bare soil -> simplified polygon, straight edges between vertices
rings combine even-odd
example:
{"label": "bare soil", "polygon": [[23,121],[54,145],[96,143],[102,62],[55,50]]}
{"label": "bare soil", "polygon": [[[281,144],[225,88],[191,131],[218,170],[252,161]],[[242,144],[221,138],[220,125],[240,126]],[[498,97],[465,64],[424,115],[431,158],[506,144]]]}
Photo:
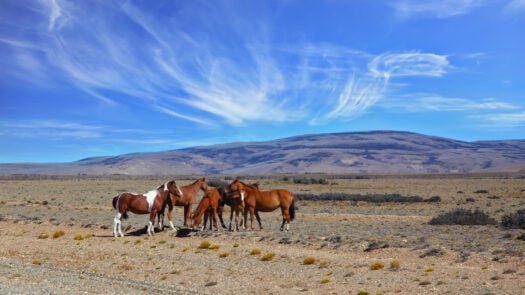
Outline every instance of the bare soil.
{"label": "bare soil", "polygon": [[[284,188],[298,194],[345,193],[350,194],[399,194],[403,196],[440,197],[441,202],[425,203],[374,203],[366,202],[297,200],[297,215],[288,232],[280,232],[281,212],[261,213],[264,229],[251,232],[206,231],[194,232],[184,229],[174,232],[167,229],[149,238],[145,232],[147,215],[132,215],[122,223],[127,237],[115,239],[112,235],[113,210],[110,199],[122,191],[145,192],[170,179],[166,177],[125,177],[121,176],[64,178],[52,177],[13,177],[0,180],[0,294],[149,294],[158,292],[180,294],[228,294],[237,293],[260,294],[351,294],[366,290],[370,294],[525,294],[525,229],[503,229],[499,223],[503,216],[525,208],[525,178],[519,175],[442,175],[438,176],[386,176],[366,179],[328,178],[327,184],[319,185],[294,184],[293,177],[269,177],[262,179],[243,179],[249,182],[258,181],[262,190]],[[497,221],[497,225],[428,225],[431,218],[456,208],[480,209]],[[182,225],[182,208],[175,208],[174,224]],[[195,178],[175,178],[179,184],[191,183]],[[207,242],[212,246],[202,249],[203,242]],[[228,207],[224,218],[230,216]]]}

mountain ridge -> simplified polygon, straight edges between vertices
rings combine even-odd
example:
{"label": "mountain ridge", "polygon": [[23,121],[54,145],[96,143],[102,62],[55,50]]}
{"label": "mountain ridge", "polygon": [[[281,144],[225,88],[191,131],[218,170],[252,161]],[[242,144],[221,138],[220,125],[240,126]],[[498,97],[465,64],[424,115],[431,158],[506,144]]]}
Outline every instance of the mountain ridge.
{"label": "mountain ridge", "polygon": [[362,174],[419,173],[466,173],[492,171],[523,170],[525,166],[525,140],[489,140],[469,142],[403,131],[389,131],[380,130],[374,131],[310,134],[300,135],[268,141],[236,142],[156,152],[138,152],[113,156],[90,157],[67,163],[50,163],[34,164],[28,163],[0,164],[0,174],[55,174],[62,175],[85,174],[99,175],[116,174],[145,175],[234,174],[321,173],[333,174],[356,173]]}

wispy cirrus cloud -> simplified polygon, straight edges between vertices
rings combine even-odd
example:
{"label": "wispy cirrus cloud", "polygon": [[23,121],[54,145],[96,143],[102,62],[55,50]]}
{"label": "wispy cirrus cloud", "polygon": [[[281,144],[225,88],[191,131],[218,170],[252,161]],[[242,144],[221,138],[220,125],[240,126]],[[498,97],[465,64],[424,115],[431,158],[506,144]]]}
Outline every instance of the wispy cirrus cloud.
{"label": "wispy cirrus cloud", "polygon": [[476,113],[488,111],[492,112],[497,111],[513,111],[521,109],[521,107],[510,103],[492,98],[478,99],[476,100],[464,98],[450,97],[444,97],[436,94],[420,93],[413,93],[415,94],[406,95],[399,97],[395,97],[381,103],[381,106],[390,109],[395,108],[410,112],[432,111],[441,112],[463,112]]}
{"label": "wispy cirrus cloud", "polygon": [[525,12],[525,0],[511,0],[513,1],[509,1],[507,5],[503,8],[503,12],[506,13],[512,14],[515,13]]}
{"label": "wispy cirrus cloud", "polygon": [[391,7],[395,10],[396,15],[400,18],[404,19],[416,17],[447,18],[469,13],[470,12],[487,1],[479,0],[400,0],[390,2]]}
{"label": "wispy cirrus cloud", "polygon": [[373,76],[378,77],[383,77],[388,80],[392,77],[412,77],[416,76],[439,77],[443,76],[452,66],[451,66],[447,56],[430,53],[389,53],[381,54],[373,58],[369,65],[369,69]]}
{"label": "wispy cirrus cloud", "polygon": [[[225,42],[197,25],[191,13],[184,9],[155,17],[129,3],[110,2],[99,5],[88,2],[66,2],[54,0],[41,3],[45,12],[32,24],[26,27],[34,38],[7,39],[0,36],[0,41],[12,47],[23,47],[23,54],[18,57],[18,68],[31,73],[26,79],[31,80],[38,73],[69,83],[108,107],[136,102],[163,114],[207,126],[219,124],[238,126],[251,122],[298,122],[304,120],[312,124],[320,124],[334,120],[350,120],[362,115],[370,107],[382,100],[392,78],[411,77],[442,77],[452,68],[447,56],[433,53],[410,52],[373,54],[345,47],[328,44],[287,44],[277,46],[271,42],[271,29],[264,23],[238,21],[224,27],[223,18],[210,18],[205,25],[221,27],[226,35],[235,35],[234,41]],[[216,9],[212,4],[202,4],[202,9]]]}

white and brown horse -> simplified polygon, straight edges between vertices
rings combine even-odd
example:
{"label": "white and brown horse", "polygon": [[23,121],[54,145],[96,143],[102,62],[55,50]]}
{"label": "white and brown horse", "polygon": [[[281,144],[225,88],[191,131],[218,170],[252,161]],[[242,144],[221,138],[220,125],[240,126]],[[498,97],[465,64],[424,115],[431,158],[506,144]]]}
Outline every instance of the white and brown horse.
{"label": "white and brown horse", "polygon": [[[150,214],[147,232],[150,237],[154,232],[153,225],[157,213],[163,210],[167,204],[172,209],[172,194],[176,199],[183,198],[183,193],[176,183],[174,179],[160,186],[156,189],[150,191],[144,194],[135,194],[127,192],[122,193],[118,196],[113,198],[113,206],[116,210],[116,215],[114,219],[114,223],[113,232],[115,237],[119,236],[124,237],[121,227],[121,219],[124,218],[124,219],[128,218],[127,212],[130,211],[136,214]],[[159,226],[163,226],[160,223]]]}

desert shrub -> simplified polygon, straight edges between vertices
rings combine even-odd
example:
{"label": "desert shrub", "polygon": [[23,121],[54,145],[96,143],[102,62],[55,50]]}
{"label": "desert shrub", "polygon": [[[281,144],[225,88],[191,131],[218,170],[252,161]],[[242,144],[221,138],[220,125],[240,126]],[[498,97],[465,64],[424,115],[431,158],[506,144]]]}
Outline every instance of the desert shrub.
{"label": "desert shrub", "polygon": [[204,240],[199,244],[198,248],[201,249],[209,249],[210,245],[211,245],[210,242],[206,241],[208,240]]}
{"label": "desert shrub", "polygon": [[390,263],[390,269],[395,270],[401,269],[400,268],[400,262],[397,260],[392,260]]}
{"label": "desert shrub", "polygon": [[296,194],[295,197],[300,200],[323,201],[350,201],[355,202],[359,201],[375,203],[387,203],[391,202],[404,203],[431,202],[440,202],[441,198],[438,196],[434,196],[427,199],[417,196],[404,196],[397,194],[388,194],[366,195],[351,195],[343,193],[323,193],[318,195],[310,194]]}
{"label": "desert shrub", "polygon": [[264,261],[269,261],[273,259],[275,255],[274,253],[269,252],[267,253],[266,253],[261,256],[261,260]]}
{"label": "desert shrub", "polygon": [[293,182],[295,183],[293,184],[304,184],[308,185],[311,184],[321,184],[325,185],[330,183],[325,179],[323,178],[316,179],[314,178],[300,177],[302,178],[294,178]]}
{"label": "desert shrub", "polygon": [[41,265],[41,263],[38,259],[34,259],[32,262],[32,264],[37,265]]}
{"label": "desert shrub", "polygon": [[305,257],[303,261],[303,264],[308,265],[314,264],[316,260],[314,257],[308,256],[309,257]]}
{"label": "desert shrub", "polygon": [[257,248],[255,248],[251,250],[250,255],[259,255],[261,252],[261,250]]}
{"label": "desert shrub", "polygon": [[228,186],[229,184],[229,182],[219,179],[211,179],[206,181],[209,186],[215,187]]}
{"label": "desert shrub", "polygon": [[373,270],[379,270],[384,268],[384,264],[383,263],[379,261],[377,261],[373,262],[370,266],[370,269]]}
{"label": "desert shrub", "polygon": [[225,258],[229,256],[229,252],[223,252],[219,254],[220,259],[221,258]]}
{"label": "desert shrub", "polygon": [[359,295],[369,295],[369,292],[365,291],[360,291],[356,294]]}
{"label": "desert shrub", "polygon": [[53,238],[58,238],[64,236],[65,232],[61,230],[59,230],[53,233]]}
{"label": "desert shrub", "polygon": [[479,194],[485,194],[490,193],[486,190],[477,190],[475,191],[474,192],[474,193]]}
{"label": "desert shrub", "polygon": [[322,284],[325,284],[330,282],[330,279],[328,278],[323,278],[321,281]]}
{"label": "desert shrub", "polygon": [[516,211],[516,212],[511,214],[505,215],[502,217],[501,226],[506,228],[521,229],[525,229],[525,209],[521,209]]}
{"label": "desert shrub", "polygon": [[84,238],[81,234],[77,234],[74,236],[74,240],[84,240]]}
{"label": "desert shrub", "polygon": [[46,233],[42,233],[37,237],[40,239],[46,239],[50,236]]}
{"label": "desert shrub", "polygon": [[217,251],[220,247],[220,246],[216,244],[213,244],[209,246],[208,249],[214,250]]}
{"label": "desert shrub", "polygon": [[429,222],[430,225],[487,225],[496,224],[496,221],[492,218],[491,218],[484,212],[478,209],[473,211],[470,209],[458,208],[451,211],[444,213],[432,218]]}

